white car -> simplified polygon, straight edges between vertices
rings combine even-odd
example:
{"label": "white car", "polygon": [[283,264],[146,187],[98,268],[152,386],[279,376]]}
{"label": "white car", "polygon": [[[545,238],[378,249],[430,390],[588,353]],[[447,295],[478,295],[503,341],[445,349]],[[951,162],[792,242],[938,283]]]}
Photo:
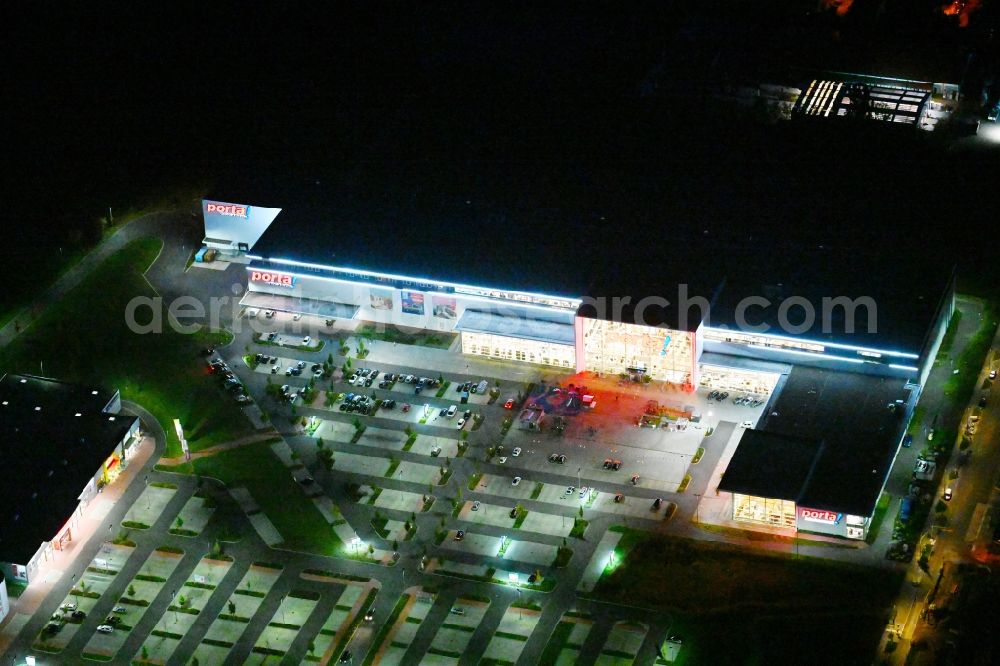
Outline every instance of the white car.
{"label": "white car", "polygon": [[517,476],[513,478],[512,482],[512,486],[518,486],[522,479],[520,476]]}
{"label": "white car", "polygon": [[305,345],[309,345],[311,342],[311,336],[305,335],[302,339],[302,344]]}
{"label": "white car", "polygon": [[579,493],[579,497],[580,499],[584,499],[587,495],[589,491],[589,487],[582,487]]}
{"label": "white car", "polygon": [[257,317],[259,313],[258,309],[253,308],[249,308],[246,313],[248,318],[255,318]]}
{"label": "white car", "polygon": [[512,452],[513,457],[518,457],[521,453],[522,449],[519,447],[515,447]]}
{"label": "white car", "polygon": [[60,606],[60,610],[67,611],[73,611],[77,610],[78,606],[74,601],[69,603],[65,603]]}
{"label": "white car", "polygon": [[499,464],[503,464],[506,463],[507,459],[507,457],[503,456],[498,459]]}
{"label": "white car", "polygon": [[301,313],[297,313],[293,315],[293,321],[297,321],[301,320],[302,316],[302,314]]}
{"label": "white car", "polygon": [[95,629],[99,632],[109,634],[113,633],[114,627],[111,625],[103,624],[105,625],[100,625]]}
{"label": "white car", "polygon": [[461,419],[457,422],[456,427],[456,429],[462,429],[467,421],[465,419]]}
{"label": "white car", "polygon": [[448,418],[452,418],[456,415],[457,411],[457,406],[453,405],[447,410],[446,415]]}
{"label": "white car", "polygon": [[480,501],[474,501],[471,508],[472,511],[478,511],[480,505]]}
{"label": "white car", "polygon": [[998,371],[995,369],[991,369],[989,373],[989,377],[991,380],[996,379]]}

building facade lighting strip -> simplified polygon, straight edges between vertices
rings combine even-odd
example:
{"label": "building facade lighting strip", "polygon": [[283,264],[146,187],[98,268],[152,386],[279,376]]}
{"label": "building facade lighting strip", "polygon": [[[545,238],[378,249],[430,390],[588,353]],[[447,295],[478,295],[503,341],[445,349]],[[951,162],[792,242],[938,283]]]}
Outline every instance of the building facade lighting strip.
{"label": "building facade lighting strip", "polygon": [[858,364],[862,364],[866,361],[859,359],[837,356],[834,356],[820,353],[772,347],[758,344],[751,344],[747,346],[780,353],[784,353],[841,362],[845,362]]}
{"label": "building facade lighting strip", "polygon": [[716,333],[724,335],[728,333],[737,333],[747,335],[752,335],[779,340],[802,343],[809,343],[834,348],[858,352],[866,352],[904,358],[918,359],[920,355],[912,353],[878,349],[809,339],[765,333],[749,332],[738,329],[707,327],[703,329],[708,333]]}
{"label": "building facade lighting strip", "polygon": [[[394,280],[420,282],[445,287],[468,289],[483,291],[501,291],[501,289],[441,281],[439,280],[359,269],[345,266],[332,266],[285,259],[270,258],[264,259],[259,260],[285,265],[329,271],[340,272],[349,272],[376,278],[383,278]],[[549,306],[549,308],[566,309],[576,309],[582,303],[582,299],[562,296],[556,296],[521,290],[509,289],[510,293],[516,293],[542,299],[567,301],[571,308],[557,308],[557,306]],[[258,259],[254,255],[251,259]]]}

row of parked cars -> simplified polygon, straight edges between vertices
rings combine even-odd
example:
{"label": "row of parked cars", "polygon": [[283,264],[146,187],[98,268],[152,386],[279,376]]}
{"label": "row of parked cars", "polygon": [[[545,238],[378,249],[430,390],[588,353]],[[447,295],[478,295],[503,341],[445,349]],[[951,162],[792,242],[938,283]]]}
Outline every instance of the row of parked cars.
{"label": "row of parked cars", "polygon": [[456,384],[455,388],[456,392],[462,393],[467,392],[474,394],[479,393],[486,393],[489,385],[487,381],[484,378],[482,381],[476,382],[469,381],[462,384]]}
{"label": "row of parked cars", "polygon": [[[758,407],[764,404],[765,399],[753,394],[744,394],[733,398],[732,402],[736,405],[754,407]],[[728,391],[712,390],[707,397],[707,401],[714,401],[722,402],[726,400],[730,395]]]}
{"label": "row of parked cars", "polygon": [[224,361],[220,359],[216,359],[208,362],[208,369],[211,374],[215,374],[220,380],[225,390],[233,395],[236,401],[241,404],[250,403],[251,399],[247,394],[244,386]]}

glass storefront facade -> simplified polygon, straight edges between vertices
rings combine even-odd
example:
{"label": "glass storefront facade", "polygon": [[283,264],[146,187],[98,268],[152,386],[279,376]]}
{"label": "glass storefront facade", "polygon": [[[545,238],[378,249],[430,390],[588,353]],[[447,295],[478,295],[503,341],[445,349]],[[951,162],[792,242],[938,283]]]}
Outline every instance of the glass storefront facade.
{"label": "glass storefront facade", "polygon": [[462,353],[492,358],[567,368],[573,368],[575,363],[575,348],[571,346],[483,333],[465,331],[461,333]]}
{"label": "glass storefront facade", "polygon": [[796,528],[796,504],[791,501],[733,493],[733,520],[764,524],[780,527]]}
{"label": "glass storefront facade", "polygon": [[599,373],[620,374],[639,371],[654,380],[697,386],[698,382],[694,333],[663,328],[596,319],[582,318],[585,369]]}

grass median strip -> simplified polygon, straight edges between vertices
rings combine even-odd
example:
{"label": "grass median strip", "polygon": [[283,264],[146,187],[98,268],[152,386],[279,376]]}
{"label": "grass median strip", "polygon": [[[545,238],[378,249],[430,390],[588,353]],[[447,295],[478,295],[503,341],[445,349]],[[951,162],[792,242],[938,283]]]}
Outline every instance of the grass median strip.
{"label": "grass median strip", "polygon": [[[41,361],[58,368],[59,379],[90,385],[99,376],[104,385],[119,388],[122,399],[136,402],[151,411],[167,434],[166,456],[180,456],[180,444],[172,426],[172,418],[180,418],[192,452],[252,433],[252,427],[234,400],[225,399],[215,378],[204,372],[204,361],[197,353],[205,345],[227,343],[232,339],[228,333],[203,331],[185,335],[164,324],[156,335],[133,331],[124,315],[133,299],[158,297],[144,274],[161,252],[162,241],[154,237],[138,238],[102,261],[82,282],[44,310],[30,327],[30,334],[17,337],[0,351],[0,364],[9,372],[36,372]],[[150,319],[149,306],[135,312],[138,321]],[[65,334],[69,326],[74,334]]]}
{"label": "grass median strip", "polygon": [[368,652],[362,666],[369,666],[373,663],[379,649],[394,626],[399,616],[406,605],[410,598],[410,594],[405,594],[400,597],[386,621],[382,626],[371,643],[371,647]]}

